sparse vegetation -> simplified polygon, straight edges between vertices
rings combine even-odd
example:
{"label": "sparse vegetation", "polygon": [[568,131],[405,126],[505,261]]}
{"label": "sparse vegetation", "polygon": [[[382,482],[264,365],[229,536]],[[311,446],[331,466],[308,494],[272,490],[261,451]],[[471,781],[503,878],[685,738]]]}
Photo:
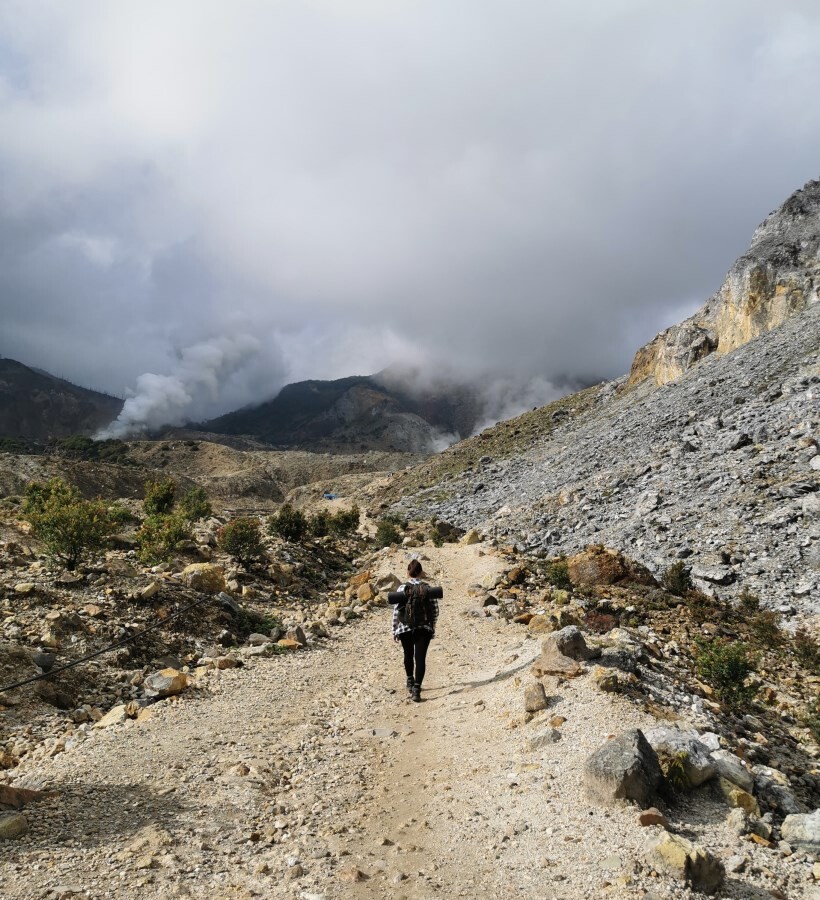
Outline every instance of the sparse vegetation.
{"label": "sparse vegetation", "polygon": [[663,755],[660,759],[661,768],[666,779],[668,785],[674,793],[682,793],[690,787],[689,780],[686,773],[685,765],[687,757],[686,751],[679,751],[671,755]]}
{"label": "sparse vegetation", "polygon": [[756,692],[756,687],[747,683],[748,676],[754,671],[755,665],[747,645],[743,642],[718,640],[708,641],[696,640],[695,667],[698,675],[711,685],[719,699],[731,706],[738,706],[751,700]]}
{"label": "sparse vegetation", "polygon": [[396,525],[392,522],[385,519],[381,519],[378,524],[375,536],[375,542],[378,548],[387,547],[394,544],[398,544],[401,540],[401,535]]}
{"label": "sparse vegetation", "polygon": [[59,479],[53,479],[44,483],[34,482],[29,485],[21,512],[31,526],[33,535],[42,542],[49,557],[71,571],[82,561],[101,549],[114,528],[114,523],[107,504],[100,500],[91,501],[83,499],[78,490]]}
{"label": "sparse vegetation", "polygon": [[247,517],[240,517],[230,521],[220,529],[218,536],[218,547],[247,569],[265,554],[265,550],[262,540],[259,519]]}
{"label": "sparse vegetation", "polygon": [[179,510],[189,521],[193,522],[213,515],[213,511],[206,493],[202,487],[195,487],[188,491],[183,497],[179,504]]}
{"label": "sparse vegetation", "polygon": [[572,583],[569,575],[568,566],[565,558],[561,556],[547,562],[544,571],[545,576],[548,582],[554,587],[559,589],[568,590],[572,588]]}
{"label": "sparse vegetation", "polygon": [[128,447],[123,441],[116,439],[95,440],[84,435],[72,435],[64,438],[56,438],[49,441],[48,446],[48,453],[64,458],[116,464],[129,464]]}
{"label": "sparse vegetation", "polygon": [[189,538],[189,524],[187,519],[178,512],[173,514],[148,516],[137,533],[140,560],[147,564],[154,565],[168,560],[179,542]]}
{"label": "sparse vegetation", "polygon": [[329,516],[328,523],[330,532],[339,536],[347,536],[355,533],[359,525],[360,519],[360,508],[355,504],[348,510],[342,510],[335,514]]}
{"label": "sparse vegetation", "polygon": [[757,613],[760,609],[760,599],[758,595],[750,591],[748,587],[744,587],[738,595],[738,601],[740,609],[745,613]]}
{"label": "sparse vegetation", "polygon": [[307,520],[302,512],[293,508],[291,504],[285,503],[275,515],[270,516],[268,523],[268,533],[279,536],[289,542],[297,543],[305,536],[308,526]]}
{"label": "sparse vegetation", "polygon": [[[801,627],[795,633],[793,641],[793,649],[798,662],[812,674],[816,675],[820,675],[820,644],[805,628]],[[820,716],[820,706],[818,706],[818,716]],[[818,704],[820,704],[820,698],[818,698]]]}
{"label": "sparse vegetation", "polygon": [[150,517],[170,514],[174,505],[176,490],[176,482],[169,478],[164,480],[146,482],[143,506],[145,513]]}
{"label": "sparse vegetation", "polygon": [[662,585],[665,590],[672,594],[683,598],[693,587],[690,569],[685,565],[683,561],[677,561],[670,566],[663,574],[661,580]]}

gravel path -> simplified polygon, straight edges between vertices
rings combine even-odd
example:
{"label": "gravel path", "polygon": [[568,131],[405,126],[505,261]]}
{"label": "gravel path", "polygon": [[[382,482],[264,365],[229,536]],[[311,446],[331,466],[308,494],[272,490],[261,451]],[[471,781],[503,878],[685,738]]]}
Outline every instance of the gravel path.
{"label": "gravel path", "polygon": [[[428,574],[446,587],[439,633],[431,646],[423,703],[407,701],[399,647],[390,640],[388,609],[343,630],[326,649],[249,662],[246,668],[212,672],[182,698],[155,705],[150,719],[94,730],[86,741],[34,769],[22,769],[20,783],[54,788],[57,796],[29,807],[30,834],[0,847],[2,897],[282,897],[315,900],[338,898],[560,898],[689,897],[690,891],[654,874],[644,860],[653,829],[640,829],[635,809],[589,806],[579,785],[583,760],[610,734],[652,722],[624,698],[601,694],[583,677],[557,687],[551,708],[525,723],[521,690],[539,646],[516,626],[468,616],[467,586],[501,567],[500,559],[473,546],[429,549]],[[737,852],[749,858],[745,876],[732,876],[722,897],[772,897],[746,881],[787,889],[789,898],[811,896],[801,866],[729,835],[722,825],[727,809],[701,799],[671,817],[682,833],[724,856]],[[559,741],[539,750],[526,750],[528,739],[544,731],[553,715],[565,716]],[[385,556],[382,571],[404,572],[405,554]]]}

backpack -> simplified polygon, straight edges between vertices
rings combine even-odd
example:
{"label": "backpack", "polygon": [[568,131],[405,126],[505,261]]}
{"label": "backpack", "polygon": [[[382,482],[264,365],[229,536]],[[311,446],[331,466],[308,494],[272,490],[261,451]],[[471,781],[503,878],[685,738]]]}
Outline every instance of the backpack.
{"label": "backpack", "polygon": [[404,587],[405,602],[398,609],[398,617],[400,622],[409,628],[413,629],[426,626],[433,630],[435,619],[435,607],[430,595],[430,588],[426,583],[422,582],[417,583],[409,582]]}

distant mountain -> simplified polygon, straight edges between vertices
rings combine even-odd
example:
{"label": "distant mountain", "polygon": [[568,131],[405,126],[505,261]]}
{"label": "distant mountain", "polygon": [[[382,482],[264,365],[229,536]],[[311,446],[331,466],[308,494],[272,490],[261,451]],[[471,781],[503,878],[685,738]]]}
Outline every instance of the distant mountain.
{"label": "distant mountain", "polygon": [[0,358],[0,437],[17,437],[33,440],[43,440],[77,434],[90,435],[116,418],[123,406],[123,401],[105,394],[77,386],[57,377],[31,368],[11,359]]}
{"label": "distant mountain", "polygon": [[239,410],[200,424],[198,428],[208,432],[252,437],[277,447],[354,452],[371,450],[422,453],[441,448],[453,440],[468,437],[480,419],[480,399],[477,392],[466,386],[438,386],[417,389],[397,371],[388,371],[372,376],[354,376],[331,381],[312,380],[286,385],[276,397],[260,405]]}

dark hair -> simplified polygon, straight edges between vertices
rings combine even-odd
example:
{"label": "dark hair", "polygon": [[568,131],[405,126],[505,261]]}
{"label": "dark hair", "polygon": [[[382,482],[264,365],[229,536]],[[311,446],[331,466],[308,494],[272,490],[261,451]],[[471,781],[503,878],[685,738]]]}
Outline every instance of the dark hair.
{"label": "dark hair", "polygon": [[418,559],[414,559],[409,562],[408,568],[408,573],[409,577],[414,578],[419,578],[423,573],[423,569],[421,564]]}

